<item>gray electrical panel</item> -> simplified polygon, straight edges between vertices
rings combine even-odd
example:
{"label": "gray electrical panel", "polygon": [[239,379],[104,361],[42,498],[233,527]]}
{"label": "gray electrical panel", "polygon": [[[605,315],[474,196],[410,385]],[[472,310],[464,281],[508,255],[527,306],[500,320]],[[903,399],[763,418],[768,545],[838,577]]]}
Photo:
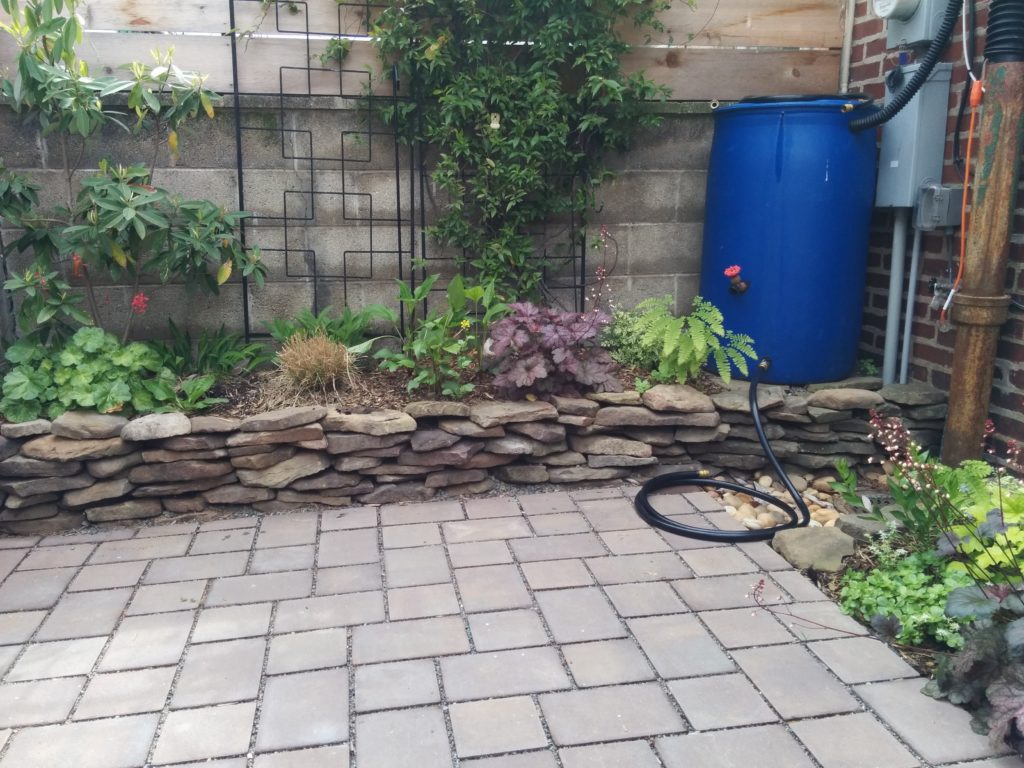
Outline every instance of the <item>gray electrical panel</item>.
{"label": "gray electrical panel", "polygon": [[960,226],[961,220],[961,212],[964,190],[961,185],[949,186],[938,184],[929,184],[921,189],[917,207],[915,211],[914,226],[917,230],[928,231],[945,228],[951,228]]}
{"label": "gray electrical panel", "polygon": [[909,18],[904,20],[894,17],[887,19],[887,48],[894,49],[930,44],[936,35],[950,0],[919,0],[917,8]]}
{"label": "gray electrical panel", "polygon": [[[914,97],[895,117],[883,125],[875,203],[877,207],[914,207],[922,186],[941,183],[952,64],[939,63]],[[920,64],[903,65],[904,80],[909,80]]]}

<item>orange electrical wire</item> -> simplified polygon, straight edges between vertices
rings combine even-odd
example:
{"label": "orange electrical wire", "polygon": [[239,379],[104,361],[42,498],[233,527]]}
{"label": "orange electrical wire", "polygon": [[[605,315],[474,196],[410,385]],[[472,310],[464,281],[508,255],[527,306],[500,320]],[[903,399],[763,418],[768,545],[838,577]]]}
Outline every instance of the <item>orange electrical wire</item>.
{"label": "orange electrical wire", "polygon": [[[968,220],[967,209],[969,196],[968,192],[971,179],[970,174],[973,145],[977,116],[977,109],[982,104],[984,91],[982,80],[976,80],[971,82],[970,100],[971,114],[965,158],[964,181],[964,187],[961,210],[961,227],[958,271],[951,289],[951,294],[955,294],[958,289],[963,278],[968,228]],[[945,324],[948,309],[944,306],[940,314],[940,323]]]}

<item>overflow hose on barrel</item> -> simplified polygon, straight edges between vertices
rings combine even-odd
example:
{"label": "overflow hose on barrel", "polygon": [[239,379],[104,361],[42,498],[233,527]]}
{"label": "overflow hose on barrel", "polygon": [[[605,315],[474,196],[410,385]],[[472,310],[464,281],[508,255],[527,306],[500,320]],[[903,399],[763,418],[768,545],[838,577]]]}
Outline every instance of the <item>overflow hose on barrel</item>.
{"label": "overflow hose on barrel", "polygon": [[[765,492],[731,482],[711,478],[706,470],[699,471],[667,473],[650,479],[642,486],[635,499],[635,507],[639,516],[648,524],[667,532],[700,540],[731,543],[768,540],[779,530],[807,526],[810,521],[810,513],[800,494],[795,488],[774,454],[763,429],[757,399],[757,389],[760,377],[770,366],[769,359],[761,359],[751,377],[749,392],[749,404],[757,437],[771,466],[796,504],[796,509]],[[746,494],[783,510],[790,519],[787,523],[770,529],[733,531],[699,528],[675,521],[655,510],[648,496],[656,491],[679,486],[722,489]]]}

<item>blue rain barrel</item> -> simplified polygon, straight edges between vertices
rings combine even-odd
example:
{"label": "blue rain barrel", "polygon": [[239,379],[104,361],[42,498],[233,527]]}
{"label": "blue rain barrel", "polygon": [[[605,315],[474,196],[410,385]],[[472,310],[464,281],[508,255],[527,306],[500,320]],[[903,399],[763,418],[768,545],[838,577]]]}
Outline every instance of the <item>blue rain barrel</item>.
{"label": "blue rain barrel", "polygon": [[[875,131],[850,132],[848,122],[874,106],[855,97],[819,96],[749,99],[714,111],[715,128],[708,175],[700,294],[722,309],[727,329],[751,335],[758,355],[771,357],[772,363],[766,382],[800,384],[841,379],[854,371],[861,325],[867,251],[876,172]],[[725,269],[740,266],[740,280],[747,282],[747,291],[737,292]]]}

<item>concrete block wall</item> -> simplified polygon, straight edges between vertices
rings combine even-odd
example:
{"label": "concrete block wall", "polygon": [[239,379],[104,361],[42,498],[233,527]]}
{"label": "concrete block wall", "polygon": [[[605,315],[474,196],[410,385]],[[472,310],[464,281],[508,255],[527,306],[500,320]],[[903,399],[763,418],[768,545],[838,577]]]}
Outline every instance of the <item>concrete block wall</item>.
{"label": "concrete block wall", "polygon": [[[350,275],[346,285],[340,280],[320,279],[318,306],[360,306],[375,302],[397,306],[394,280],[399,274],[398,256],[398,236],[394,226],[377,222],[371,235],[368,219],[409,218],[410,179],[408,149],[398,152],[398,189],[395,176],[396,157],[394,141],[376,125],[368,135],[366,118],[342,99],[290,100],[281,111],[276,100],[249,96],[240,111],[244,207],[255,215],[247,229],[247,243],[261,247],[269,272],[267,287],[250,291],[252,329],[259,332],[272,317],[292,315],[313,302],[312,251],[321,275]],[[670,104],[661,126],[637,136],[635,148],[608,159],[618,176],[602,188],[590,235],[605,225],[618,245],[617,259],[613,251],[589,250],[585,279],[592,283],[596,266],[604,264],[611,273],[612,300],[628,307],[649,296],[671,294],[680,310],[688,308],[698,286],[705,183],[712,128],[710,114],[682,112]],[[199,119],[179,132],[180,158],[172,166],[164,146],[159,149],[154,182],[190,198],[208,198],[231,208],[239,208],[234,110],[221,106],[213,120]],[[194,330],[223,326],[235,332],[243,330],[242,287],[234,278],[215,297],[177,285],[161,285],[154,277],[141,285],[150,298],[149,311],[135,320],[133,334],[141,338],[166,336],[168,317]],[[59,147],[55,141],[25,130],[16,114],[0,111],[0,144],[7,167],[28,173],[43,186],[42,200],[49,205],[64,201]],[[111,128],[87,146],[81,166],[86,173],[102,159],[149,165],[154,150],[151,141]],[[105,324],[119,330],[131,299],[131,287],[100,284],[98,293]],[[428,224],[444,204],[443,196],[428,183]],[[452,272],[451,263],[441,259],[431,262],[428,271]],[[24,255],[9,260],[11,271],[29,261]],[[403,248],[408,249],[410,229],[402,228]],[[432,245],[429,256],[451,258]],[[284,223],[285,206],[289,215],[303,220]],[[373,265],[363,253],[373,247]],[[17,233],[3,231],[5,242]]]}
{"label": "concrete block wall", "polygon": [[[942,235],[929,234],[924,237],[921,271],[917,287],[917,299],[913,308],[911,379],[949,390],[955,332],[940,329],[938,310],[931,307],[932,294],[930,280],[947,280],[948,263]],[[1011,310],[1010,319],[1003,328],[997,352],[990,412],[1002,438],[1024,440],[1024,313]],[[892,215],[879,210],[873,220],[861,347],[865,357],[876,357],[880,363],[883,348],[892,242]],[[884,24],[873,15],[868,0],[857,0],[851,63],[851,90],[865,92],[879,100],[884,97],[883,76],[896,62],[898,52],[886,50]],[[943,60],[955,63],[947,118],[943,181],[948,184],[962,184],[960,173],[953,163],[953,140],[959,103],[968,76],[962,62],[962,38],[959,23]],[[1013,225],[1005,289],[1020,300],[1024,293],[1024,186],[1022,182],[1013,214]],[[977,52],[984,53],[988,0],[978,0],[977,33]],[[961,134],[962,147],[965,152],[968,122],[966,117]],[[954,260],[959,252],[958,234],[951,243]],[[976,74],[981,72],[980,55],[974,66]],[[907,277],[902,289],[905,298]]]}

